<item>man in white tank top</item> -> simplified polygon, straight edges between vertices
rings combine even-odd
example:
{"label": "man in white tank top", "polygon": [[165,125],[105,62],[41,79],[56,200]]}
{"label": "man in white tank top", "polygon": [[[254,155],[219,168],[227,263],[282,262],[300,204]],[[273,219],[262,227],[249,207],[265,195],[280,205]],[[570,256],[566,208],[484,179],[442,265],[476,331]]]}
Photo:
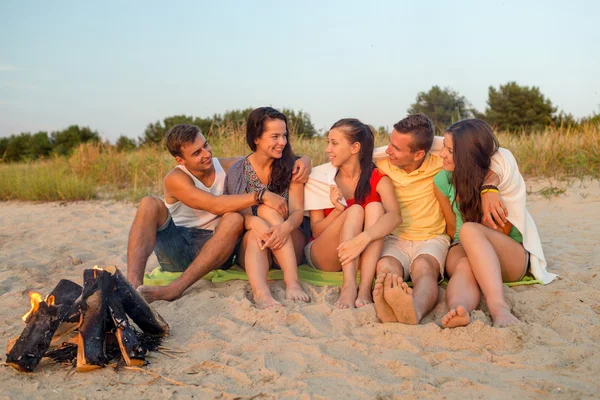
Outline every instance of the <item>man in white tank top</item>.
{"label": "man in white tank top", "polygon": [[[236,195],[222,195],[227,169],[240,158],[213,159],[210,146],[198,127],[183,124],[172,127],[165,136],[165,144],[178,163],[164,178],[164,201],[155,197],[145,197],[141,201],[130,231],[128,246],[128,261],[127,276],[132,285],[140,291],[147,301],[162,300],[170,301],[180,297],[186,289],[209,272],[219,267],[228,268],[231,264],[234,251],[244,229],[243,217],[237,212],[257,204],[265,204],[286,216],[288,211],[286,199],[267,190],[260,199],[255,193]],[[183,272],[181,276],[167,286],[161,287],[142,286],[147,259],[154,250],[164,271]],[[310,169],[310,159],[306,155],[295,162],[293,180],[306,183]]]}

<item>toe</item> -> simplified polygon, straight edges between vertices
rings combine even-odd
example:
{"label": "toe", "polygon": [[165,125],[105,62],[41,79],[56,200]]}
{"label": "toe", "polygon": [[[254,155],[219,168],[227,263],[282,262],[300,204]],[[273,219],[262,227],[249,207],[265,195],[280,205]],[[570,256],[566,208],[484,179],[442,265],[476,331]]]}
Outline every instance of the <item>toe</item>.
{"label": "toe", "polygon": [[392,285],[392,275],[390,274],[386,274],[384,280],[384,288],[387,289],[391,289]]}

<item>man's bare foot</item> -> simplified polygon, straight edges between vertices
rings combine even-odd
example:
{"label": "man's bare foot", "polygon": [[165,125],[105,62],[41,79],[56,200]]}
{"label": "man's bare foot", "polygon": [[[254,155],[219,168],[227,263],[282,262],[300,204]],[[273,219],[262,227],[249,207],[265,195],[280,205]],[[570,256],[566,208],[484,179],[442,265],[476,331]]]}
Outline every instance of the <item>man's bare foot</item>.
{"label": "man's bare foot", "polygon": [[253,295],[255,304],[258,309],[266,309],[282,305],[272,297],[271,293],[267,290],[266,292],[258,292]]}
{"label": "man's bare foot", "polygon": [[301,285],[298,281],[293,281],[295,282],[286,283],[286,299],[288,300],[295,301],[310,302],[310,297],[303,289]]}
{"label": "man's bare foot", "polygon": [[373,303],[373,299],[370,287],[365,290],[359,288],[358,293],[357,299],[355,301],[355,305],[358,309],[366,305],[371,304]]}
{"label": "man's bare foot", "polygon": [[174,293],[169,286],[150,286],[142,285],[137,288],[137,290],[146,301],[146,302],[151,303],[158,300],[172,301],[177,299],[181,297],[181,294]]}
{"label": "man's bare foot", "polygon": [[396,316],[390,306],[385,302],[384,295],[384,280],[388,279],[391,280],[391,275],[384,273],[380,273],[377,277],[373,291],[373,297],[375,305],[376,313],[378,317],[383,323],[390,322],[397,322]]}
{"label": "man's bare foot", "polygon": [[490,313],[492,317],[494,327],[506,327],[512,325],[518,324],[520,321],[511,313],[509,308],[507,307],[501,307],[497,309],[493,312],[490,309]]}
{"label": "man's bare foot", "polygon": [[456,327],[465,326],[470,323],[470,316],[463,306],[457,306],[456,309],[451,309],[442,319],[442,326],[445,328],[452,328]]}
{"label": "man's bare foot", "polygon": [[384,282],[384,298],[386,302],[392,309],[398,322],[415,325],[418,323],[413,301],[412,290],[400,276],[392,274],[391,279],[386,279]]}
{"label": "man's bare foot", "polygon": [[340,295],[338,299],[334,305],[337,308],[341,309],[354,308],[355,306],[354,304],[357,298],[357,288],[356,284],[349,283],[351,284],[345,284],[342,286]]}

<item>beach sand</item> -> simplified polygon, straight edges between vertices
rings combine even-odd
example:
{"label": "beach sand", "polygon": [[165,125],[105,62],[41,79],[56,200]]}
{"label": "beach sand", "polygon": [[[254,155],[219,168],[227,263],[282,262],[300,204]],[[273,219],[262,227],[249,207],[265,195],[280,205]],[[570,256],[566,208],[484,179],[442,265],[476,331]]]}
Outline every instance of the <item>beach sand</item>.
{"label": "beach sand", "polygon": [[[305,286],[312,298],[311,304],[285,303],[285,307],[260,311],[253,306],[248,282],[238,281],[216,284],[201,280],[176,302],[155,302],[154,306],[170,324],[172,333],[163,345],[184,350],[174,359],[153,351],[145,369],[180,382],[183,387],[161,379],[149,384],[155,377],[138,371],[108,368],[88,373],[73,373],[69,368],[44,359],[33,374],[20,373],[5,365],[0,366],[1,398],[77,399],[82,398],[140,399],[145,398],[261,398],[418,398],[590,398],[600,396],[600,193],[599,181],[572,181],[564,194],[548,199],[534,192],[528,196],[529,208],[539,229],[550,270],[561,275],[554,283],[504,289],[509,303],[522,324],[508,328],[494,329],[485,305],[472,314],[474,322],[468,327],[445,331],[438,326],[447,309],[443,301],[417,326],[378,323],[373,305],[355,310],[338,310],[333,307],[339,289]],[[69,203],[0,203],[0,348],[22,331],[24,325],[20,318],[29,309],[28,290],[48,294],[62,277],[81,283],[83,269],[114,264],[125,270],[128,231],[136,209],[134,205],[121,202],[94,201]],[[284,300],[283,282],[270,284],[277,300]],[[551,185],[546,181],[528,181],[528,188],[535,192]],[[147,271],[158,265],[153,255],[148,264]],[[2,350],[0,362],[7,358]]]}

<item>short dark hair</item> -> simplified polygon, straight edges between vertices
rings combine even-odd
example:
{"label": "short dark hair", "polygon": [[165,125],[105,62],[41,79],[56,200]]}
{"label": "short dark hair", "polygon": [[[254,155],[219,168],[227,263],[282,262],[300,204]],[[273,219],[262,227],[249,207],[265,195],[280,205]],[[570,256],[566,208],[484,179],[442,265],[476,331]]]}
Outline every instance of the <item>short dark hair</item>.
{"label": "short dark hair", "polygon": [[434,132],[434,125],[430,118],[423,114],[414,114],[406,117],[394,125],[394,128],[397,132],[405,134],[410,134],[413,138],[410,148],[411,152],[413,153],[419,150],[423,150],[427,152],[430,150],[433,144]]}
{"label": "short dark hair", "polygon": [[197,137],[198,133],[202,133],[200,128],[194,125],[186,124],[178,124],[169,129],[165,136],[165,144],[168,150],[173,157],[182,157],[181,149],[184,144],[193,143]]}

